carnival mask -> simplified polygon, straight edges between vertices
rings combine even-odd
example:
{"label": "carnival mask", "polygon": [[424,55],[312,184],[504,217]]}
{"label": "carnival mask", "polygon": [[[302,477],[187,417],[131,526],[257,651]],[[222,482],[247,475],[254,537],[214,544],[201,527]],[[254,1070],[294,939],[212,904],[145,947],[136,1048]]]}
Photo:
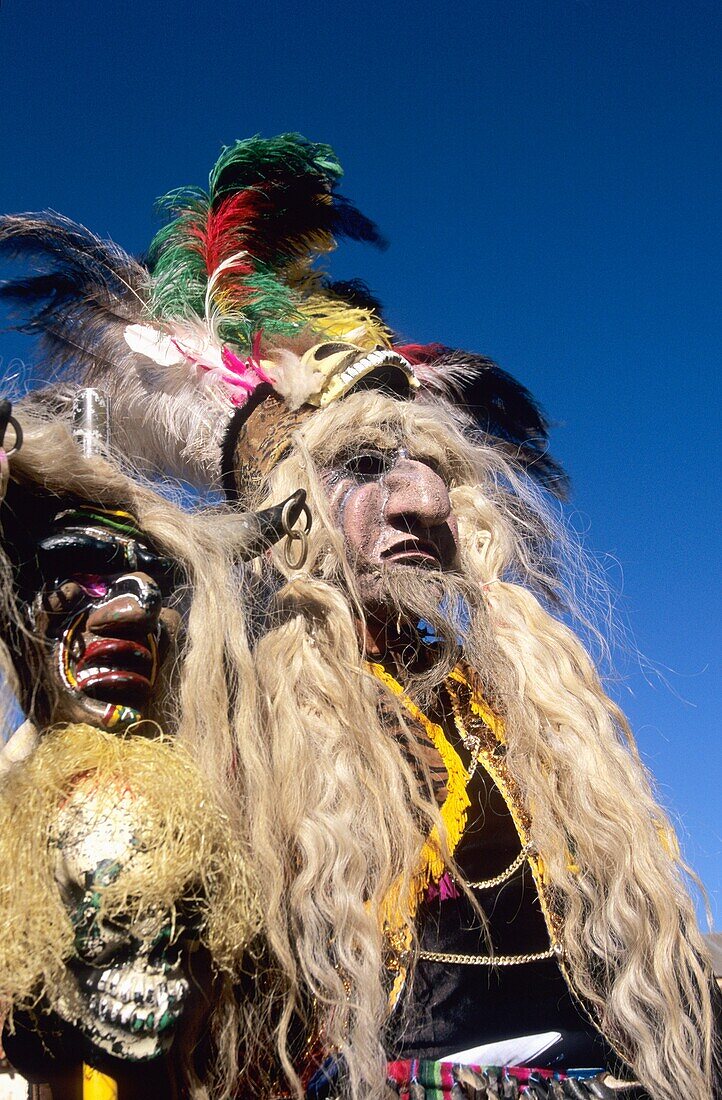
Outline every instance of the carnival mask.
{"label": "carnival mask", "polygon": [[172,561],[155,553],[137,531],[133,518],[125,512],[83,508],[61,512],[54,521],[55,532],[40,541],[36,552],[42,585],[31,606],[35,631],[47,641],[47,674],[59,690],[59,712],[53,717],[85,721],[108,728],[136,721],[145,713],[170,642],[178,630],[180,615],[169,606],[169,599],[182,580]]}
{"label": "carnival mask", "polygon": [[352,454],[339,460],[327,471],[325,479],[334,517],[343,534],[365,601],[373,602],[376,580],[380,570],[402,567],[447,572],[455,567],[458,551],[458,531],[446,483],[440,473],[426,459],[417,459],[405,448],[389,450],[362,446]]}

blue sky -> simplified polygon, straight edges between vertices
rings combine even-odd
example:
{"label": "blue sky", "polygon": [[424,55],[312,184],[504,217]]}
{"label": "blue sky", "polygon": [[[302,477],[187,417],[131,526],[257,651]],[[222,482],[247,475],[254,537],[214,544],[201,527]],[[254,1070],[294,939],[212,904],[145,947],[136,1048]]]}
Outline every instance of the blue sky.
{"label": "blue sky", "polygon": [[[385,304],[392,325],[413,341],[435,340],[488,353],[533,389],[555,423],[553,449],[569,468],[575,485],[570,520],[606,570],[628,640],[617,652],[610,689],[626,709],[662,797],[680,826],[683,848],[713,896],[717,927],[722,928],[722,828],[719,811],[719,564],[715,481],[718,395],[720,222],[718,192],[722,11],[716,3],[655,0],[477,0],[473,5],[369,0],[365,5],[193,3],[74,0],[73,5],[7,0],[0,6],[1,147],[0,210],[55,208],[135,251],[144,249],[155,229],[154,198],[176,185],[204,182],[222,144],[253,134],[295,130],[334,146],[346,170],[344,191],[378,222],[392,244],[382,255],[348,244],[333,259],[334,275],[364,277]],[[4,374],[30,358],[26,345],[4,336],[0,345]]]}

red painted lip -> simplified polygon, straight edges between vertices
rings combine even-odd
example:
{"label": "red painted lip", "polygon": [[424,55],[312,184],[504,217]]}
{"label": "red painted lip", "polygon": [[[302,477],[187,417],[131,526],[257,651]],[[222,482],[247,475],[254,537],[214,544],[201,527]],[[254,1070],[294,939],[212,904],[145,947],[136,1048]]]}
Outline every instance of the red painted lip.
{"label": "red painted lip", "polygon": [[76,676],[77,688],[83,694],[100,702],[135,707],[142,705],[149,696],[152,686],[149,679],[136,673],[121,670],[107,669],[100,669]]}
{"label": "red painted lip", "polygon": [[96,638],[91,641],[75,663],[74,674],[78,689],[85,694],[102,702],[131,704],[146,699],[151,691],[154,661],[152,651],[143,643],[135,640],[112,638]]}
{"label": "red painted lip", "polygon": [[82,654],[76,662],[76,673],[98,665],[106,666],[110,663],[142,673],[147,670],[149,672],[153,662],[153,656],[148,646],[141,642],[127,639],[109,638],[98,638],[87,644]]}

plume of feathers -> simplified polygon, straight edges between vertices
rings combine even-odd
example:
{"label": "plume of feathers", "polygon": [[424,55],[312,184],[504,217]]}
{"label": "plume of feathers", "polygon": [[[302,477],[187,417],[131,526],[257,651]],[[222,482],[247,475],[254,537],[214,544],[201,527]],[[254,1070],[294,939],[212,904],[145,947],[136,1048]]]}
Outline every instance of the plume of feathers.
{"label": "plume of feathers", "polygon": [[[24,214],[0,218],[0,256],[13,257],[35,273],[0,286],[0,298],[14,310],[18,329],[40,336],[46,381],[75,381],[102,388],[112,401],[114,447],[146,472],[167,472],[198,484],[216,484],[221,442],[234,406],[243,405],[258,384],[270,381],[292,406],[305,398],[299,370],[301,352],[320,339],[345,340],[366,349],[393,345],[393,333],[383,324],[380,305],[361,281],[332,282],[313,265],[317,256],[333,247],[338,236],[384,245],[375,226],[335,190],[342,170],[332,149],[291,133],[270,139],[252,138],[226,148],[210,174],[208,192],[187,187],[161,200],[173,216],[152,242],[147,266],[59,214]],[[563,496],[566,476],[548,452],[548,422],[530,392],[488,358],[434,344],[396,346],[414,366],[423,389],[466,405],[484,432],[498,438],[542,487]],[[273,377],[261,366],[262,351]],[[62,409],[61,397],[45,394]]]}
{"label": "plume of feathers", "polygon": [[[130,345],[125,337],[126,329],[144,324],[148,315],[148,269],[111,242],[102,240],[82,226],[54,213],[13,215],[0,218],[0,257],[17,260],[25,270],[35,270],[35,274],[0,284],[0,301],[9,305],[16,329],[38,336],[44,380],[53,384],[37,395],[59,415],[70,415],[71,396],[67,396],[67,382],[98,386],[109,396],[113,410],[113,441],[115,450],[146,472],[162,470],[196,483],[216,480],[220,440],[233,407],[221,379],[204,374],[200,401],[200,371],[193,361],[178,355],[178,363],[167,367]],[[199,319],[189,339],[193,347],[203,346],[210,340]]]}
{"label": "plume of feathers", "polygon": [[117,351],[117,340],[107,338],[116,328],[140,316],[146,302],[147,271],[141,264],[112,242],[101,240],[84,227],[56,213],[21,214],[0,217],[0,256],[21,261],[25,269],[36,269],[36,274],[3,283],[0,287],[0,299],[9,305],[15,315],[17,329],[40,336],[47,356],[49,378],[66,367],[82,372],[94,362],[106,358],[112,361]]}
{"label": "plume of feathers", "polygon": [[[287,134],[273,139],[251,138],[226,148],[210,174],[208,193],[192,187],[173,192],[162,201],[172,217],[152,242],[147,266],[59,214],[23,214],[0,219],[0,255],[13,257],[36,274],[0,286],[0,298],[13,308],[19,329],[40,337],[44,380],[98,385],[113,401],[113,438],[116,449],[149,473],[160,469],[201,485],[216,481],[220,440],[233,410],[260,382],[275,381],[284,392],[284,376],[271,380],[260,366],[261,342],[272,360],[275,348],[291,343],[300,352],[323,337],[344,338],[371,348],[391,340],[373,306],[361,304],[352,286],[327,289],[322,273],[311,270],[315,257],[333,248],[337,236],[384,245],[376,227],[335,190],[342,170],[330,146],[311,143],[298,134]],[[56,393],[55,410],[63,404]]]}
{"label": "plume of feathers", "polygon": [[[329,145],[309,142],[299,134],[284,134],[269,140],[256,136],[226,148],[210,174],[208,191],[191,187],[173,191],[160,201],[172,218],[157,234],[148,253],[153,277],[152,308],[157,318],[186,318],[191,314],[204,318],[220,343],[230,343],[246,354],[251,352],[255,335],[262,331],[266,341],[297,337],[307,327],[322,335],[327,313],[347,307],[340,296],[330,296],[328,310],[320,317],[317,302],[309,311],[302,285],[316,256],[334,249],[337,236],[383,245],[376,226],[335,190],[343,170]],[[338,319],[331,331],[338,335]]]}

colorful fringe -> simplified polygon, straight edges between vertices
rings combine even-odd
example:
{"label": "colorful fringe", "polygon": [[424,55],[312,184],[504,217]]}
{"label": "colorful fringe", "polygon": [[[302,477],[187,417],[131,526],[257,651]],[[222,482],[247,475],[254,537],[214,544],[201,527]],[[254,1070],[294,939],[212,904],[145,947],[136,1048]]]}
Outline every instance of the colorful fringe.
{"label": "colorful fringe", "polygon": [[540,1068],[480,1066],[414,1059],[389,1063],[387,1081],[390,1100],[397,1096],[402,1100],[512,1100],[525,1097],[529,1100],[614,1100],[642,1100],[644,1094],[634,1085],[612,1088],[605,1082],[606,1074],[595,1070],[571,1070],[565,1073]]}
{"label": "colorful fringe", "polygon": [[[523,1095],[530,1081],[542,1081],[561,1080],[566,1075],[559,1075],[547,1070],[518,1067],[505,1068],[501,1067],[464,1066],[449,1062],[413,1059],[391,1062],[388,1066],[388,1086],[404,1100],[416,1100],[422,1096],[429,1100],[446,1100],[451,1097],[471,1095],[477,1090],[486,1099],[483,1089],[492,1096],[496,1095],[500,1097]],[[478,1079],[478,1088],[475,1089],[474,1077]]]}

